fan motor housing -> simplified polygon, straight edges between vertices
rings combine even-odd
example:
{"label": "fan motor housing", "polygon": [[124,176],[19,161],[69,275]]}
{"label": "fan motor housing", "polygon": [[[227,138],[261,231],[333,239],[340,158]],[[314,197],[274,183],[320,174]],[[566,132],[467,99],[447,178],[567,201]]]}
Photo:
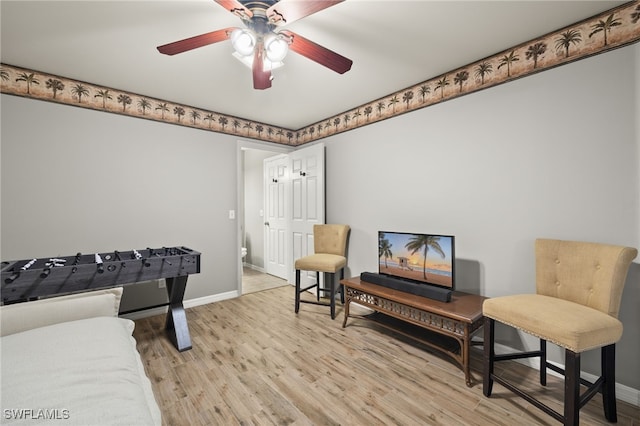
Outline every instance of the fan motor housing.
{"label": "fan motor housing", "polygon": [[252,0],[239,0],[240,3],[245,7],[255,13],[257,9],[258,10],[266,11],[270,7],[279,2],[276,0],[264,0],[260,1]]}

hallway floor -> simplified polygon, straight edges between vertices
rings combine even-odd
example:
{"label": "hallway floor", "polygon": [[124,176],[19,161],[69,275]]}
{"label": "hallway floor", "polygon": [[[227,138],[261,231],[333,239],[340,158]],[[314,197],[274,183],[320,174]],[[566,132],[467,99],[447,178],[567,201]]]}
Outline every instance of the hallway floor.
{"label": "hallway floor", "polygon": [[288,285],[287,281],[278,277],[257,271],[247,266],[243,266],[242,289],[242,294],[247,294]]}

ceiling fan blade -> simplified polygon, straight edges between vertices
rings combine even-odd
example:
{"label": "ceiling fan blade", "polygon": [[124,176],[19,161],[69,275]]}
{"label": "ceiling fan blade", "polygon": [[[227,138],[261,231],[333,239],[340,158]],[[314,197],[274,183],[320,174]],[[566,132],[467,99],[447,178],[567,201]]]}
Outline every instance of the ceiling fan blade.
{"label": "ceiling fan blade", "polygon": [[169,55],[173,55],[222,41],[229,39],[231,32],[237,28],[234,27],[227,28],[203,34],[157,47],[158,51],[161,53]]}
{"label": "ceiling fan blade", "polygon": [[298,0],[281,0],[268,8],[266,12],[267,16],[271,24],[279,25],[290,24],[290,23],[342,2],[343,0],[308,0],[304,1]]}
{"label": "ceiling fan blade", "polygon": [[293,32],[287,30],[279,32],[291,38],[290,49],[297,53],[310,59],[340,74],[342,74],[350,70],[353,62],[349,59],[341,55],[315,43]]}
{"label": "ceiling fan blade", "polygon": [[216,2],[227,10],[243,19],[250,19],[254,14],[237,0],[215,0]]}
{"label": "ceiling fan blade", "polygon": [[255,50],[254,59],[252,67],[254,89],[258,89],[261,90],[269,88],[272,86],[271,79],[272,81],[272,75],[270,70],[264,70],[264,48],[262,44],[258,44]]}

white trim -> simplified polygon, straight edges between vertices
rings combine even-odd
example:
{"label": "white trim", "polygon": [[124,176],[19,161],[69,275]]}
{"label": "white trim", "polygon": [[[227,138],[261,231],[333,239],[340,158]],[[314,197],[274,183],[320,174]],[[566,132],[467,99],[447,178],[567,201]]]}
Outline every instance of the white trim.
{"label": "white trim", "polygon": [[[632,388],[628,386],[616,383],[616,398],[620,400],[640,408],[640,390]],[[534,369],[540,371],[540,360],[539,356],[534,358],[528,358],[513,360]],[[495,343],[496,353],[503,354],[518,351],[505,345]],[[599,377],[582,371],[580,377],[593,383]],[[547,373],[556,377],[562,378],[563,376],[553,370],[547,369]],[[564,365],[559,363],[547,360],[548,362],[564,369]]]}
{"label": "white trim", "polygon": [[266,273],[265,269],[261,267],[244,262],[243,265],[243,266],[248,268],[262,273]]}
{"label": "white trim", "polygon": [[[239,292],[236,290],[227,292],[183,301],[183,305],[185,309],[229,299],[235,298],[239,296]],[[136,320],[153,316],[167,313],[168,309],[168,306],[159,307],[150,309],[121,315],[120,317],[132,320]]]}
{"label": "white trim", "polygon": [[240,254],[240,248],[243,247],[242,237],[243,233],[244,203],[240,201],[244,198],[244,171],[242,167],[241,155],[241,151],[249,149],[259,150],[263,151],[274,152],[274,155],[288,153],[294,150],[294,147],[287,146],[279,144],[264,142],[257,142],[252,140],[238,139],[236,154],[236,175],[237,179],[236,198],[236,229],[237,251],[238,255],[237,266],[237,294],[242,295],[242,272],[243,260]]}
{"label": "white trim", "polygon": [[213,303],[229,299],[232,299],[240,296],[239,291],[235,290],[231,291],[203,297],[194,299],[187,300],[183,302],[184,308],[190,308],[211,303]]}
{"label": "white trim", "polygon": [[154,308],[143,310],[120,315],[118,316],[121,318],[129,319],[133,321],[153,316],[164,314],[168,311],[168,306],[162,306]]}

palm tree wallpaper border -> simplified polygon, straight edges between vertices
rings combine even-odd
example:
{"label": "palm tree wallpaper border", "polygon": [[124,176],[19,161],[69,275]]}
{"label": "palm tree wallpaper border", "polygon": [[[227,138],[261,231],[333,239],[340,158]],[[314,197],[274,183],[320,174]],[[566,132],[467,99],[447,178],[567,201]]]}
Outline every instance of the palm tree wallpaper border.
{"label": "palm tree wallpaper border", "polygon": [[180,125],[285,145],[298,146],[468,94],[640,41],[640,0],[636,0],[585,20],[425,81],[297,130],[287,129],[199,108],[44,73],[7,64],[0,64],[0,92],[25,97]]}
{"label": "palm tree wallpaper border", "polygon": [[423,108],[559,66],[628,45],[640,41],[640,1],[633,1],[585,20],[446,73],[313,124],[296,131],[297,146],[322,138]]}
{"label": "palm tree wallpaper border", "polygon": [[293,145],[294,131],[207,110],[110,88],[4,64],[0,66],[1,92],[14,95],[113,113],[229,134],[287,145]]}

